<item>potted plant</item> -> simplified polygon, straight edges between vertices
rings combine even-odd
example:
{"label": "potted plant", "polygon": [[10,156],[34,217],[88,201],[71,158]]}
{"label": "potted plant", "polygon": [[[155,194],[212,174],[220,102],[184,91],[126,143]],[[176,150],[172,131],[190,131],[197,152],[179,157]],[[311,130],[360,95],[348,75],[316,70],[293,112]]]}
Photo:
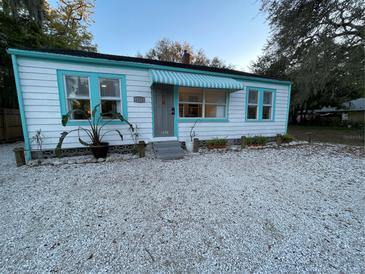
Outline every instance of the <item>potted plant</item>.
{"label": "potted plant", "polygon": [[189,152],[193,152],[193,140],[195,136],[196,138],[196,134],[194,130],[194,129],[196,126],[198,122],[198,120],[196,120],[190,130],[190,141],[186,141],[185,144],[186,150]]}
{"label": "potted plant", "polygon": [[[102,113],[98,113],[98,109],[100,108],[100,104],[95,106],[91,113],[91,116],[88,116],[86,112],[78,109],[69,111],[67,114],[62,116],[62,125],[66,126],[72,114],[75,113],[82,115],[87,119],[90,128],[81,127],[68,131],[62,132],[59,141],[55,150],[57,156],[61,156],[61,150],[64,139],[72,132],[78,132],[78,139],[81,144],[90,148],[95,158],[106,158],[108,151],[109,147],[109,143],[103,141],[104,136],[109,133],[114,131],[118,133],[119,137],[123,140],[123,135],[118,129],[108,130],[102,133],[102,129],[112,121],[115,120],[119,120],[128,124],[132,133],[134,132],[134,128],[120,113],[112,112],[104,113],[111,116],[111,119],[105,120],[102,119]],[[85,132],[89,139],[89,143],[80,137],[80,131]]]}
{"label": "potted plant", "polygon": [[227,143],[227,139],[221,139],[215,138],[217,139],[209,140],[207,141],[207,145],[208,149],[219,149],[226,148]]}

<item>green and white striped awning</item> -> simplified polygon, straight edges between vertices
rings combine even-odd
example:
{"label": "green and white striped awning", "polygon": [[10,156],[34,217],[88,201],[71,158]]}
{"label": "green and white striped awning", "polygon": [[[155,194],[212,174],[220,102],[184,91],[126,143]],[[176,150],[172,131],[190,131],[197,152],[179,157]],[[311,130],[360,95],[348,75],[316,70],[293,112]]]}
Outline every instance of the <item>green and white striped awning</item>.
{"label": "green and white striped awning", "polygon": [[153,69],[151,72],[152,79],[152,83],[166,84],[187,87],[213,88],[216,89],[239,90],[244,89],[243,83],[240,82],[231,78],[222,77],[207,75],[196,73],[192,73],[178,72],[163,70],[157,70]]}

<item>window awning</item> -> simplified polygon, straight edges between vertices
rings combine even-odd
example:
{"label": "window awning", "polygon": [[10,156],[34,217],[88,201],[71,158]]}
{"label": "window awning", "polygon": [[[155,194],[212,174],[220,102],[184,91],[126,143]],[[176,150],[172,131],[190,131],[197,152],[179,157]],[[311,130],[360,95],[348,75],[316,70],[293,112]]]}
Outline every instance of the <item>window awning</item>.
{"label": "window awning", "polygon": [[240,90],[244,89],[243,83],[240,82],[231,78],[222,77],[200,74],[188,73],[182,72],[178,72],[163,70],[156,70],[151,70],[152,79],[152,83],[156,83],[174,85],[188,87],[210,88],[219,89],[236,90]]}

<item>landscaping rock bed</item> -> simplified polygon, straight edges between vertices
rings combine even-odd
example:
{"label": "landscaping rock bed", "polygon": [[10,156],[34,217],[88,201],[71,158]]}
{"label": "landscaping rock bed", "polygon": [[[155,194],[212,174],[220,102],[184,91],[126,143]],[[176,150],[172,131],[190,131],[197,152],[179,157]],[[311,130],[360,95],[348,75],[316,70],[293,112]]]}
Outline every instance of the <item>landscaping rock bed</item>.
{"label": "landscaping rock bed", "polygon": [[94,163],[109,162],[124,161],[138,158],[138,156],[137,155],[129,154],[111,154],[106,158],[101,158],[97,159],[93,157],[95,156],[89,155],[80,156],[66,157],[57,158],[39,159],[34,159],[28,162],[27,165],[32,166],[47,165],[51,165],[56,166],[68,164],[81,164]]}
{"label": "landscaping rock bed", "polygon": [[365,249],[364,214],[365,189],[364,185],[365,161],[358,152],[362,148],[317,144],[263,149],[247,149],[222,153],[189,154],[182,160],[164,162],[159,160],[146,158],[110,161],[101,163],[24,166],[17,168],[14,163],[13,146],[5,145],[0,146],[0,206],[2,213],[0,220],[0,273],[47,273],[51,272],[70,273],[219,273],[224,272],[235,273],[364,273]]}
{"label": "landscaping rock bed", "polygon": [[[289,143],[283,143],[280,145],[278,145],[274,142],[270,142],[265,145],[255,146],[247,146],[243,149],[251,149],[255,150],[260,149],[279,148],[284,147],[289,147],[303,145],[308,145],[308,141],[293,141]],[[203,147],[199,148],[199,153],[203,154],[206,153],[211,153],[234,152],[238,152],[242,150],[240,145],[227,145],[227,147],[226,148],[214,149],[210,149],[206,147]]]}
{"label": "landscaping rock bed", "polygon": [[[138,155],[130,154],[126,154],[112,153],[106,158],[95,159],[92,155],[74,156],[57,158],[37,159],[33,159],[26,164],[30,166],[51,165],[56,166],[68,164],[80,164],[108,162],[117,162],[135,159],[138,158]],[[299,145],[308,144],[308,142],[304,141],[293,141],[293,142],[282,144],[279,147],[276,143],[272,142],[264,146],[248,146],[244,149],[260,149],[280,147],[295,146]],[[199,151],[201,153],[209,153],[224,152],[237,151],[235,152],[241,151],[240,145],[230,145],[223,149],[216,149],[200,148]],[[153,158],[153,154],[152,156],[150,150],[147,155],[151,158]]]}

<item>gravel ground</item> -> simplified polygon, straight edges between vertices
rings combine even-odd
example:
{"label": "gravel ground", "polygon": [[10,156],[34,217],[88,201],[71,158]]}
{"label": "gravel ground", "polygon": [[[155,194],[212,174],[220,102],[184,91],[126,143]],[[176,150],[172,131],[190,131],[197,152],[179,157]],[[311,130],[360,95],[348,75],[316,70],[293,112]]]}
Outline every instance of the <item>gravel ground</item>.
{"label": "gravel ground", "polygon": [[365,251],[364,206],[365,202],[364,171],[365,160],[356,149],[337,145],[306,145],[280,149],[246,150],[239,152],[215,153],[187,156],[183,160],[164,162],[153,159],[132,159],[127,161],[53,166],[15,167],[10,145],[1,145],[0,150],[0,207],[2,212],[0,223],[0,273],[82,272],[97,273],[129,272],[138,273],[269,272],[281,272],[364,273]]}

